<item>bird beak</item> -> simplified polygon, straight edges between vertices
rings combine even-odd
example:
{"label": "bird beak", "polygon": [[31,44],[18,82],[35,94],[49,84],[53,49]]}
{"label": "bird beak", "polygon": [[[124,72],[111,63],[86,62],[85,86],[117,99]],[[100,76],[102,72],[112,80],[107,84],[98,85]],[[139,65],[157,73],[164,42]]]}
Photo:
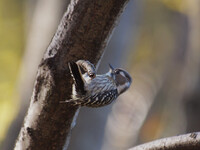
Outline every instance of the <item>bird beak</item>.
{"label": "bird beak", "polygon": [[114,70],[114,69],[111,64],[109,64],[109,68],[111,69],[108,71],[112,73]]}

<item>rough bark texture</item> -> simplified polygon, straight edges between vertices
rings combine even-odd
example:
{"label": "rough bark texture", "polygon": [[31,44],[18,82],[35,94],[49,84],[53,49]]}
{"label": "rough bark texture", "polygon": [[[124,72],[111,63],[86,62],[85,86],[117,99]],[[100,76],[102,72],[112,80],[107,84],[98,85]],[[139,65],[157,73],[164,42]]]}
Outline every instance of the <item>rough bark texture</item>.
{"label": "rough bark texture", "polygon": [[104,48],[108,42],[108,38],[115,24],[116,20],[121,13],[125,5],[128,0],[101,0],[97,1],[89,0],[73,0],[69,5],[67,10],[62,19],[57,31],[45,53],[39,67],[29,109],[15,147],[15,149],[35,149],[33,150],[42,149],[63,149],[66,141],[66,137],[69,136],[72,125],[73,118],[78,109],[78,107],[73,106],[68,103],[60,103],[60,102],[70,98],[71,92],[71,86],[72,82],[67,63],[72,60],[75,61],[81,59],[89,60],[91,62],[96,65],[103,53]]}
{"label": "rough bark texture", "polygon": [[151,142],[134,147],[129,149],[130,150],[199,150],[200,148],[200,132],[193,133],[189,133],[189,134],[182,135],[166,138],[161,139]]}

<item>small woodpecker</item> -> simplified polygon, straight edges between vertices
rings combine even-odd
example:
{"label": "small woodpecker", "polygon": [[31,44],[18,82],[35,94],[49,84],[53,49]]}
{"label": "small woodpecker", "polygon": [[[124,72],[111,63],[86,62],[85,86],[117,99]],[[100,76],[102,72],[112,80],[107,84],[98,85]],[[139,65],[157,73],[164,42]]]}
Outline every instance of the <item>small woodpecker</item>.
{"label": "small woodpecker", "polygon": [[68,64],[70,72],[74,82],[72,86],[72,93],[71,97],[72,99],[64,101],[67,102],[72,102],[73,105],[77,105],[91,107],[101,107],[109,104],[115,100],[119,95],[123,93],[130,87],[132,80],[130,75],[124,70],[120,68],[118,68],[114,69],[111,65],[109,65],[110,69],[106,74],[96,75],[96,73],[94,65],[88,61],[82,60],[80,60],[76,62],[69,62]]}

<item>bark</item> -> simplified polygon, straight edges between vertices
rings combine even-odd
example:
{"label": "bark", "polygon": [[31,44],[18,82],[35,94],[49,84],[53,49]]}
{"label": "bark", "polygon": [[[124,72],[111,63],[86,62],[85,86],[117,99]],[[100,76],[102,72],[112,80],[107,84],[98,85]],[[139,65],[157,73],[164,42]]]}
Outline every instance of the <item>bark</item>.
{"label": "bark", "polygon": [[200,148],[200,132],[195,132],[197,133],[191,133],[183,135],[176,136],[167,138],[160,139],[155,141],[140,145],[129,149],[130,150],[184,150],[199,150]]}
{"label": "bark", "polygon": [[[73,106],[68,103],[60,103],[60,102],[70,98],[72,79],[71,79],[67,63],[72,60],[75,61],[82,59],[88,60],[96,65],[102,56],[104,49],[108,41],[108,38],[115,24],[116,20],[123,10],[125,5],[128,0],[109,0],[105,1],[103,0],[99,1],[85,0],[75,0],[70,3],[67,10],[62,19],[57,31],[52,40],[39,66],[31,101],[27,115],[25,118],[23,127],[22,127],[16,144],[15,149],[66,149],[68,143],[64,142],[69,140],[69,136],[71,129],[74,125],[73,119],[78,110],[78,106]],[[67,136],[68,140],[66,140]]]}

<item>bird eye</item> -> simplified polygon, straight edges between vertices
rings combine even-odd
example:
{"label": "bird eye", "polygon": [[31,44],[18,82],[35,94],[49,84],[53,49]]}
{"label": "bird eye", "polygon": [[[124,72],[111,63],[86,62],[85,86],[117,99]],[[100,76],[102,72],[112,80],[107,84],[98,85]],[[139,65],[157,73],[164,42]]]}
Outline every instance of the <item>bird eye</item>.
{"label": "bird eye", "polygon": [[94,73],[90,73],[92,74],[89,74],[90,79],[91,78],[95,78],[96,75]]}
{"label": "bird eye", "polygon": [[119,70],[115,70],[115,74],[119,74]]}

